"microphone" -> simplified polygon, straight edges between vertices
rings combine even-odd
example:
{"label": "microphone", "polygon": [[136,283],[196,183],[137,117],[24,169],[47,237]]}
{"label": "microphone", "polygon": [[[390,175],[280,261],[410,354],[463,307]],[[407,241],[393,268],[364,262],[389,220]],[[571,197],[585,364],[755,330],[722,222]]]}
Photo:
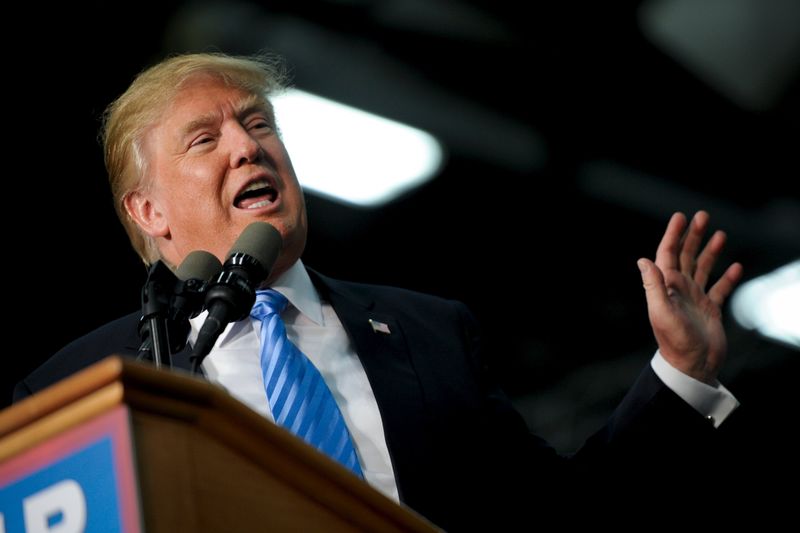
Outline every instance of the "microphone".
{"label": "microphone", "polygon": [[168,326],[171,353],[177,352],[185,347],[191,327],[188,319],[198,316],[204,308],[205,294],[211,282],[219,273],[222,269],[222,264],[216,256],[204,250],[195,250],[188,255],[175,272],[176,281],[169,309]]}
{"label": "microphone", "polygon": [[138,358],[152,359],[156,366],[160,367],[162,362],[167,366],[171,365],[170,354],[181,350],[185,345],[190,329],[189,319],[202,311],[204,301],[203,297],[209,282],[222,268],[220,261],[209,252],[198,250],[190,253],[174,273],[161,261],[154,263],[149,270],[148,279],[142,290],[142,316],[139,326],[139,334],[143,341],[139,349]]}
{"label": "microphone", "polygon": [[216,256],[204,250],[196,250],[187,255],[187,256],[175,272],[176,282],[170,309],[170,319],[177,321],[187,320],[196,316],[203,310],[206,292],[211,282],[222,270],[222,264]]}
{"label": "microphone", "polygon": [[207,290],[205,300],[208,315],[200,330],[192,352],[193,370],[197,371],[201,364],[228,323],[240,320],[248,316],[255,301],[255,291],[258,285],[268,277],[280,253],[282,245],[282,238],[279,232],[271,225],[265,222],[252,222],[241,234],[231,249],[220,273]]}

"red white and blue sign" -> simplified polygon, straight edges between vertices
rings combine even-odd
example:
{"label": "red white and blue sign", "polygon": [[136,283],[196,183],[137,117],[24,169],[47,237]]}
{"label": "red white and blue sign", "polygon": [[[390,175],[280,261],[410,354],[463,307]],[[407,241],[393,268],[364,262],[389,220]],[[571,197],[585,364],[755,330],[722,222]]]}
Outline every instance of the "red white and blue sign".
{"label": "red white and blue sign", "polygon": [[54,437],[16,456],[0,466],[0,533],[22,533],[33,532],[140,533],[141,527],[134,472],[128,409],[122,405],[108,412]]}

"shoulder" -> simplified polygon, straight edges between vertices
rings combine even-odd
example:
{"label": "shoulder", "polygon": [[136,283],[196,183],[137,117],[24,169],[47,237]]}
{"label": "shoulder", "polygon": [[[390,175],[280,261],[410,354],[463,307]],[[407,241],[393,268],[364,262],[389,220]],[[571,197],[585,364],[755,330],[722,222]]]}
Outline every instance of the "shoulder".
{"label": "shoulder", "polygon": [[480,330],[476,321],[465,305],[461,302],[415,291],[389,286],[340,281],[309,271],[312,279],[323,298],[329,301],[345,327],[353,335],[367,323],[366,318],[384,322],[394,331],[395,325],[402,333],[402,338],[406,348],[415,360],[425,360],[419,364],[427,367],[441,361],[442,367],[451,369],[457,360],[465,361],[473,372],[479,365]]}
{"label": "shoulder", "polygon": [[134,355],[138,348],[138,335],[137,330],[138,322],[141,312],[137,311],[108,323],[81,337],[68,344],[51,357],[19,383],[15,387],[14,396],[15,400],[34,393],[112,354]]}
{"label": "shoulder", "polygon": [[471,322],[471,315],[464,304],[458,301],[403,288],[386,285],[370,284],[339,280],[325,276],[309,269],[312,280],[323,298],[333,301],[345,299],[367,309],[379,312],[385,312],[410,318],[421,318],[433,316],[440,320],[450,318],[460,321],[467,317]]}

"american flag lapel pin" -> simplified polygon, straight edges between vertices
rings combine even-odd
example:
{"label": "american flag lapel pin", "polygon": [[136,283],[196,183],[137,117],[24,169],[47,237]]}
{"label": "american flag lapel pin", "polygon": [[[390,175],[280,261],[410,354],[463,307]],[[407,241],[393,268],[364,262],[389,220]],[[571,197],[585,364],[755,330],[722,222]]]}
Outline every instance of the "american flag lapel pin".
{"label": "american flag lapel pin", "polygon": [[368,321],[372,328],[375,333],[391,334],[391,332],[388,325],[382,322],[373,319],[369,319]]}

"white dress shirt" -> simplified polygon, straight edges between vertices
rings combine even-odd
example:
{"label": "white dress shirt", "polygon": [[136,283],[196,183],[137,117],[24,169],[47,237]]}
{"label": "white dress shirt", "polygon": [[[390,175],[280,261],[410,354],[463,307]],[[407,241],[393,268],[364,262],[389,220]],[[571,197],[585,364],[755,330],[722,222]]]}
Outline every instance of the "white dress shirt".
{"label": "white dress shirt", "polygon": [[[340,409],[350,432],[367,482],[393,500],[399,501],[398,490],[377,402],[364,369],[345,330],[330,304],[322,300],[314,287],[302,262],[298,261],[271,286],[288,299],[289,304],[282,314],[289,339],[308,357],[321,373]],[[223,386],[235,397],[271,421],[272,416],[265,392],[260,361],[260,321],[251,318],[228,325],[203,363],[203,370],[209,379]],[[657,351],[650,363],[654,372],[668,387],[717,427],[739,404],[729,391],[720,384],[714,387],[693,379],[671,366]],[[207,314],[192,319],[189,341],[193,344]]]}
{"label": "white dress shirt", "polygon": [[662,382],[703,416],[713,423],[714,427],[718,427],[739,405],[738,401],[719,381],[713,386],[706,384],[687,375],[670,365],[657,350],[651,361],[651,367]]}
{"label": "white dress shirt", "polygon": [[[289,301],[287,308],[281,315],[285,323],[288,337],[310,360],[322,375],[341,411],[351,435],[366,481],[394,501],[399,502],[399,495],[378,406],[365,371],[340,321],[330,304],[321,300],[300,260],[272,284],[272,288],[285,296]],[[230,394],[270,420],[272,416],[265,392],[260,361],[260,321],[251,318],[230,324],[219,337],[213,349],[203,362],[202,367],[208,378],[226,388]],[[205,319],[205,312],[191,321],[190,342],[194,342]]]}

